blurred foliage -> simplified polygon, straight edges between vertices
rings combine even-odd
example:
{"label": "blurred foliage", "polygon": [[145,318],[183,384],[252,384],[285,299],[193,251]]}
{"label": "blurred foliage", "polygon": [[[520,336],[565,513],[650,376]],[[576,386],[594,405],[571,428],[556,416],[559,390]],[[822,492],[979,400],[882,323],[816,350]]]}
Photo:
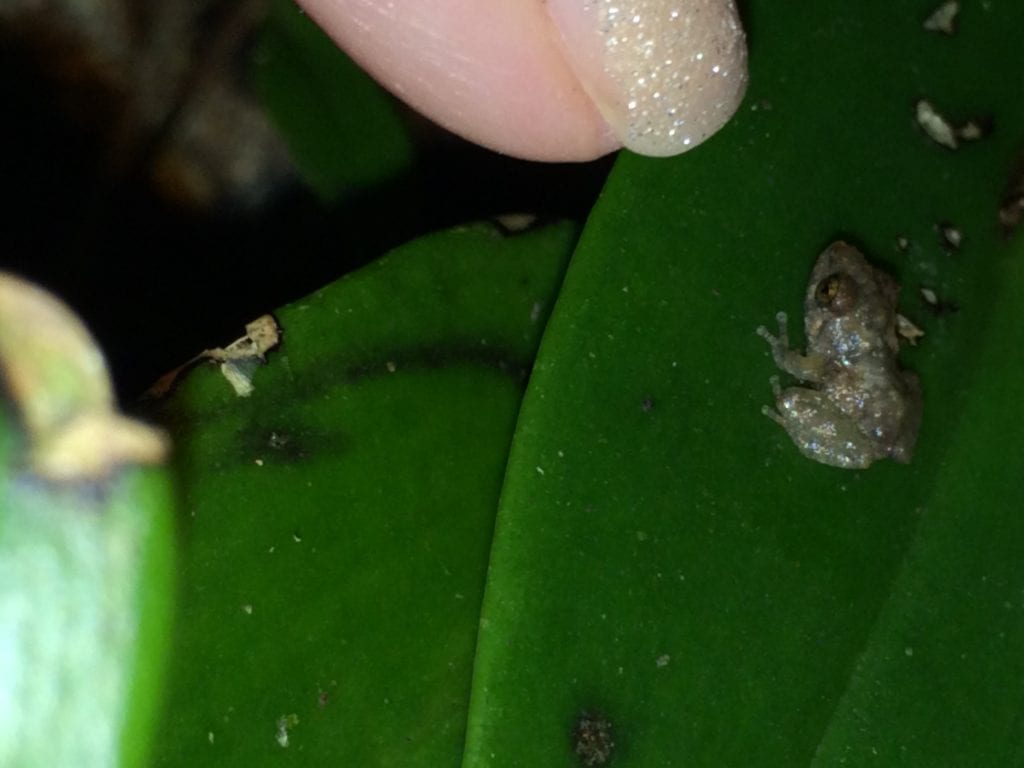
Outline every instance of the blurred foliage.
{"label": "blurred foliage", "polygon": [[392,178],[412,165],[413,147],[406,123],[400,119],[396,104],[290,0],[272,0],[270,15],[262,29],[254,53],[252,71],[256,88],[291,149],[292,157],[304,179],[324,201],[331,202],[352,191]]}
{"label": "blurred foliage", "polygon": [[85,768],[143,764],[148,756],[162,690],[173,595],[173,534],[170,484],[165,470],[137,466],[161,462],[168,444],[159,432],[115,412],[109,379],[100,353],[78,320],[53,296],[0,272],[0,712],[0,764],[12,768],[76,765]]}

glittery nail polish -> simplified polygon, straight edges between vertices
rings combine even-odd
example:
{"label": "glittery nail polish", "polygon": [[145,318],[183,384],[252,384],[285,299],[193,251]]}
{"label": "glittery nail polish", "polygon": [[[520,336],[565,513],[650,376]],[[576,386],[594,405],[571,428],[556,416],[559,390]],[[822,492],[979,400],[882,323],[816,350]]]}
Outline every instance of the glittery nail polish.
{"label": "glittery nail polish", "polygon": [[737,108],[745,91],[747,79],[745,38],[734,0],[581,0],[550,0],[549,8],[566,44],[566,52],[589,94],[623,144],[638,153],[656,156],[675,155],[696,146],[721,128]]}

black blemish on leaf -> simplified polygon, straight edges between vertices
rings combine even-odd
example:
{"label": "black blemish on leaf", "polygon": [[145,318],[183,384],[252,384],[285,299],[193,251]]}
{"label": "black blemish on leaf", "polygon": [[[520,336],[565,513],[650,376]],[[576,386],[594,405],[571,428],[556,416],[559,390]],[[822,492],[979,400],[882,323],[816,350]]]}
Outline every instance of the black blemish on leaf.
{"label": "black blemish on leaf", "polygon": [[273,449],[278,450],[283,450],[288,446],[291,441],[291,435],[287,432],[271,431],[268,438],[268,446]]}
{"label": "black blemish on leaf", "polygon": [[615,745],[613,737],[612,725],[609,719],[598,713],[592,712],[583,712],[576,720],[572,734],[573,750],[579,759],[581,765],[589,767],[607,765],[612,756]]}
{"label": "black blemish on leaf", "polygon": [[998,218],[1003,232],[1003,236],[1008,238],[1016,231],[1024,218],[1024,152],[1014,162],[1008,181],[1004,189],[998,212]]}
{"label": "black blemish on leaf", "polygon": [[654,408],[654,399],[650,396],[646,396],[643,400],[641,405],[643,412],[648,413]]}
{"label": "black blemish on leaf", "polygon": [[[289,384],[289,398],[293,401],[316,399],[340,384],[354,384],[370,379],[399,375],[413,371],[436,370],[452,367],[480,367],[494,370],[524,385],[532,366],[532,360],[496,342],[493,346],[475,341],[430,346],[381,348],[369,351],[357,362],[340,355],[319,361],[314,376],[303,370],[294,371],[295,379]],[[173,433],[181,433],[193,424],[202,423],[206,429],[235,409],[248,406],[273,407],[279,390],[272,386],[256,389],[251,398],[240,399],[226,406],[224,402],[209,403],[199,407],[194,404],[186,405],[174,397],[148,401],[141,413]],[[302,452],[290,447],[284,454],[298,459],[320,450],[320,444],[341,442],[343,447],[349,442],[347,436],[311,435],[293,432],[293,441],[303,446]],[[267,449],[267,435],[275,425],[264,425],[246,429],[254,435],[244,447],[251,449],[245,460],[251,463],[253,451],[261,452]]]}
{"label": "black blemish on leaf", "polygon": [[241,450],[239,457],[244,464],[251,463],[255,457],[260,459],[264,465],[296,464],[312,458],[324,456],[339,456],[345,452],[350,444],[349,436],[340,431],[323,429],[317,430],[304,427],[290,428],[279,425],[270,426],[265,423],[253,423],[241,432],[238,444]]}

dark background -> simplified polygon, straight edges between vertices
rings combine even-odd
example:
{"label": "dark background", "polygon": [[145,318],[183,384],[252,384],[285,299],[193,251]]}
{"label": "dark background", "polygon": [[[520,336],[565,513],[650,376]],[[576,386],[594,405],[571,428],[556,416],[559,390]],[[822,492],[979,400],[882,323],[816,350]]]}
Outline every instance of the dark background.
{"label": "dark background", "polygon": [[[132,399],[161,374],[204,348],[226,344],[243,333],[245,322],[312,291],[405,242],[444,227],[512,212],[530,212],[546,218],[585,219],[610,169],[611,157],[589,164],[540,164],[511,159],[461,141],[399,107],[415,141],[412,166],[387,181],[356,189],[330,204],[318,200],[297,174],[283,174],[241,202],[237,192],[194,200],[154,178],[153,166],[188,106],[190,75],[178,77],[166,110],[153,126],[131,118],[132,96],[92,47],[53,15],[0,20],[0,94],[6,118],[0,122],[0,177],[6,202],[0,236],[0,268],[34,279],[62,297],[86,320],[107,354],[121,398]],[[239,87],[245,90],[245,65],[259,21],[233,36],[233,46],[219,65],[240,72]],[[238,5],[210,1],[211,7]]]}

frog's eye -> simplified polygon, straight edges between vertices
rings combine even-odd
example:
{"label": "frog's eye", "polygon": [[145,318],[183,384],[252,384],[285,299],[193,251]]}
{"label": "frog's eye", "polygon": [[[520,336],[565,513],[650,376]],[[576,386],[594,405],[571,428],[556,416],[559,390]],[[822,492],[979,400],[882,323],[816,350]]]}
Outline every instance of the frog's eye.
{"label": "frog's eye", "polygon": [[844,314],[855,308],[858,290],[855,282],[849,275],[837,272],[829,275],[822,279],[818,284],[815,291],[815,299],[818,306],[822,308],[826,308],[837,314]]}

